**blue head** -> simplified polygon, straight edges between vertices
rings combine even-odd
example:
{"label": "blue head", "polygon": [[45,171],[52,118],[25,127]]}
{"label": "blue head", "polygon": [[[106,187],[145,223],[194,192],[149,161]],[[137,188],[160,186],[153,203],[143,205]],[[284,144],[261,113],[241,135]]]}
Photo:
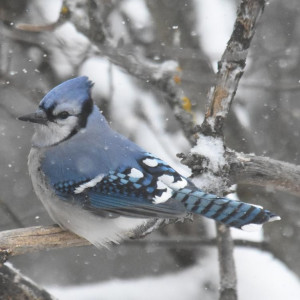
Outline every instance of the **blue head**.
{"label": "blue head", "polygon": [[19,119],[23,121],[28,121],[38,124],[35,126],[36,132],[32,142],[38,146],[47,146],[55,144],[68,139],[78,132],[81,129],[86,127],[88,119],[94,109],[94,105],[91,96],[91,91],[92,83],[87,77],[82,76],[64,82],[53,89],[42,99],[39,105],[39,109],[34,113],[20,117]]}
{"label": "blue head", "polygon": [[40,101],[39,107],[48,113],[52,113],[59,108],[65,107],[72,112],[72,111],[76,110],[80,111],[83,106],[90,104],[91,100],[91,87],[93,86],[92,82],[88,80],[87,76],[83,76],[72,79],[66,81],[57,86],[47,93],[45,97]]}

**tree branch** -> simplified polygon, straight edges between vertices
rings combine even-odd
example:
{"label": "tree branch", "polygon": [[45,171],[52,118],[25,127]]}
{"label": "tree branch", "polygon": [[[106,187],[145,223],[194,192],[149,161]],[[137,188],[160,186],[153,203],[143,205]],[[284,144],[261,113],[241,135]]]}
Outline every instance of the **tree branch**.
{"label": "tree branch", "polygon": [[[223,130],[224,122],[230,109],[231,104],[236,93],[240,79],[242,75],[246,64],[246,60],[251,41],[254,35],[257,23],[264,9],[265,0],[243,0],[240,5],[234,27],[233,32],[221,59],[218,64],[217,82],[210,94],[208,101],[210,104],[205,116],[204,122],[198,129],[200,133],[198,143],[206,136],[215,137],[215,145],[220,145],[218,150],[221,154],[225,148]],[[223,225],[217,224],[217,234],[220,272],[220,300],[232,300],[237,299],[237,292],[236,285],[237,281],[233,256],[233,242],[228,228]],[[215,177],[219,179],[221,175],[221,180],[216,181],[216,186],[212,189],[216,192],[220,193],[220,191],[224,192],[225,187],[229,185],[228,161],[226,160],[215,167],[208,161],[209,170],[206,170]],[[206,161],[207,164],[207,158],[200,154],[198,158],[201,164]],[[190,153],[191,157],[197,158],[194,153]],[[224,159],[226,153],[224,151]]]}
{"label": "tree branch", "polygon": [[58,226],[37,226],[31,227],[24,228],[5,231],[0,232],[0,251],[10,256],[13,256],[37,251],[47,249],[60,248],[80,246],[89,245],[90,243],[84,239],[68,231],[65,231]]}
{"label": "tree branch", "polygon": [[[88,241],[68,231],[66,231],[56,225],[51,226],[37,226],[0,232],[0,264],[6,261],[9,257],[43,250],[67,248],[69,247],[84,246],[91,245]],[[201,239],[187,238],[183,237],[181,241],[177,238],[172,238],[152,240],[142,239],[135,239],[140,237],[136,236],[129,240],[125,240],[121,245],[130,246],[144,246],[142,247],[150,246],[174,248],[189,249],[201,246],[216,246],[217,242],[220,243],[220,240],[214,239]],[[234,244],[238,246],[248,247],[252,247],[267,251],[269,250],[268,244],[264,242],[254,242],[242,240],[235,240]]]}
{"label": "tree branch", "polygon": [[[267,186],[271,187],[275,190],[283,191],[293,195],[300,196],[300,188],[299,184],[300,180],[300,166],[295,165],[290,163],[284,162],[267,157],[257,156],[250,154],[239,153],[229,149],[226,149],[225,154],[227,165],[222,169],[218,170],[222,177],[227,180],[226,184],[230,186],[234,184],[249,184],[261,186]],[[207,169],[208,159],[198,154],[190,153],[187,155],[182,154],[178,155],[182,158],[182,162],[188,166],[193,170],[193,174],[201,176],[201,174],[209,172]],[[213,174],[214,176],[218,176],[218,174]]]}
{"label": "tree branch", "polygon": [[232,300],[237,299],[237,287],[236,289],[237,281],[236,272],[235,268],[235,264],[233,256],[234,245],[233,240],[231,236],[229,228],[222,224],[216,223],[217,231],[217,239],[218,253],[220,272],[220,299],[228,300]]}
{"label": "tree branch", "polygon": [[[51,226],[39,226],[23,228],[5,231],[0,232],[0,263],[6,261],[8,257],[42,250],[49,249],[55,249],[71,247],[91,245],[88,241],[68,231],[64,230],[57,225]],[[140,227],[133,232],[128,233],[128,237],[135,239],[142,238],[149,234],[154,230],[166,224],[170,224],[179,221],[175,219],[171,220],[159,219],[150,219],[145,225]]]}
{"label": "tree branch", "polygon": [[225,119],[230,109],[231,104],[237,90],[240,78],[243,74],[250,44],[255,32],[256,26],[262,14],[265,4],[264,0],[243,0],[240,5],[235,23],[233,32],[221,59],[218,64],[217,83],[210,94],[208,101],[209,101],[210,105],[206,113],[204,122],[201,126],[201,132],[206,135],[212,135],[223,136],[222,131]]}
{"label": "tree branch", "polygon": [[300,196],[300,166],[276,160],[270,158],[241,153],[232,152],[228,152],[229,157],[228,158],[230,168],[229,173],[229,178],[231,183],[237,183],[250,184],[262,186],[270,186],[277,190],[284,191],[297,196]]}

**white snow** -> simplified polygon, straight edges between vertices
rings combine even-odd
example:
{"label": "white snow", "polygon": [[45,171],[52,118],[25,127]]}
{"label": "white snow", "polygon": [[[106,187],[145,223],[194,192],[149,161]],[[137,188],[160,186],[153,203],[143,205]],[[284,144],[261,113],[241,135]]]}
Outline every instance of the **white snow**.
{"label": "white snow", "polygon": [[32,5],[37,7],[37,8],[39,12],[43,17],[44,21],[44,24],[55,22],[58,20],[61,7],[62,3],[62,0],[53,0],[49,1],[45,6],[45,1],[43,0],[34,0],[33,2],[32,0]]}
{"label": "white snow", "polygon": [[[52,44],[51,50],[51,64],[55,69],[56,74],[61,78],[65,79],[73,75],[75,71],[73,67],[80,64],[83,59],[91,49],[89,40],[83,35],[78,32],[72,23],[68,22],[60,26],[56,29],[54,33],[53,38],[49,39],[48,44]],[[62,44],[64,51],[61,51]]]}
{"label": "white snow", "polygon": [[[92,300],[96,299],[107,300],[141,300],[139,299],[148,300],[164,300],[168,299],[177,300],[187,299],[191,300],[195,299],[199,299],[199,294],[201,290],[201,300],[205,300],[216,299],[217,293],[211,292],[202,285],[209,278],[216,278],[217,274],[217,270],[216,266],[210,267],[205,262],[205,265],[192,267],[181,272],[159,276],[139,278],[123,280],[119,279],[114,279],[110,281],[98,284],[82,286],[83,287],[65,287],[61,288],[53,287],[48,289],[52,294],[62,300],[72,299],[73,300]],[[211,263],[211,258],[207,260]]]}
{"label": "white snow", "polygon": [[199,188],[206,191],[210,191],[216,189],[214,188],[218,187],[221,189],[224,184],[224,182],[222,178],[220,177],[216,177],[216,176],[212,174],[207,172],[208,173],[201,174],[201,176],[198,176],[191,179],[194,184]]}
{"label": "white snow", "polygon": [[215,70],[217,69],[217,61],[220,59],[232,32],[233,26],[235,20],[236,14],[236,8],[233,1],[213,0],[207,1],[194,1],[195,6],[197,10],[198,20],[197,27],[201,37],[201,45],[204,50],[206,54],[210,59]]}
{"label": "white snow", "polygon": [[226,162],[224,158],[224,149],[223,142],[221,138],[216,138],[209,136],[200,135],[197,141],[197,145],[195,146],[191,149],[191,153],[196,153],[202,155],[207,158],[209,159],[209,167],[210,165],[212,172],[216,172],[225,165]]}
{"label": "white snow", "polygon": [[248,300],[263,300],[267,299],[278,300],[284,299],[295,300],[299,299],[300,291],[300,283],[298,278],[281,262],[273,257],[273,255],[268,253],[253,249],[239,248],[235,250],[235,254],[238,282],[238,289],[239,299]]}
{"label": "white snow", "polygon": [[[101,283],[81,286],[67,287],[53,287],[47,288],[50,292],[61,300],[90,300],[94,299],[109,300],[115,300],[124,299],[137,300],[141,299],[146,300],[163,300],[167,299],[178,300],[186,299],[193,300],[200,299],[205,300],[218,299],[217,293],[219,277],[217,262],[217,251],[209,247],[208,255],[193,267],[184,270],[180,272],[152,277],[137,278],[131,279],[115,279]],[[295,300],[299,299],[300,291],[300,286],[299,279],[283,264],[269,253],[254,249],[240,248],[235,249],[235,253],[238,281],[238,293],[239,299],[248,300],[264,300],[268,299],[277,300],[287,299],[291,300]],[[206,282],[210,284],[213,290],[209,289],[205,286]]]}
{"label": "white snow", "polygon": [[152,26],[152,18],[146,5],[144,1],[138,0],[126,0],[121,2],[121,8],[127,15],[135,26],[141,28],[148,27]]}
{"label": "white snow", "polygon": [[[81,76],[82,75],[88,76],[91,81],[95,83],[92,89],[92,93],[94,94],[101,95],[101,97],[109,98],[111,92],[110,89],[111,85],[109,73],[110,63],[106,58],[97,57],[93,57],[88,59],[81,65],[79,72]],[[113,72],[115,71],[114,69]]]}
{"label": "white snow", "polygon": [[157,70],[156,73],[153,74],[153,77],[157,80],[161,79],[165,75],[169,73],[173,73],[176,69],[178,67],[178,63],[175,61],[170,60],[168,61],[163,62]]}

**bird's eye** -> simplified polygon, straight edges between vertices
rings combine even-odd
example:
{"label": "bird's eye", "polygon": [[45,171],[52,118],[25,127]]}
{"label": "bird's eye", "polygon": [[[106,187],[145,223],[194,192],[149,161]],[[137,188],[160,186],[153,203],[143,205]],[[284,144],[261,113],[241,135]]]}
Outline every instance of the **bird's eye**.
{"label": "bird's eye", "polygon": [[61,119],[65,119],[69,117],[71,115],[66,111],[64,111],[60,113],[57,115],[57,118]]}

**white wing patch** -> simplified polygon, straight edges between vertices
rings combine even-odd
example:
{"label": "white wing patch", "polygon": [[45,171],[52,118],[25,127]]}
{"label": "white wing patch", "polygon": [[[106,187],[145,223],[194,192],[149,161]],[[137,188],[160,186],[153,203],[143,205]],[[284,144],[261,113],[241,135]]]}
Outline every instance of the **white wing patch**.
{"label": "white wing patch", "polygon": [[104,175],[102,174],[101,174],[97,176],[93,179],[75,188],[74,193],[77,194],[82,193],[85,189],[93,187],[97,184],[103,179]]}
{"label": "white wing patch", "polygon": [[177,190],[183,188],[187,185],[187,180],[182,177],[181,178],[181,179],[175,182],[174,181],[174,176],[165,174],[159,177],[160,182],[161,181],[166,185],[171,188],[175,190]]}
{"label": "white wing patch", "polygon": [[140,178],[144,177],[143,173],[139,170],[135,168],[132,168],[130,174],[127,175],[130,177],[136,178]]}
{"label": "white wing patch", "polygon": [[173,193],[171,188],[170,188],[165,184],[161,181],[157,181],[157,189],[167,189],[159,196],[155,196],[153,199],[155,204],[163,203],[167,201],[171,198]]}
{"label": "white wing patch", "polygon": [[157,160],[153,158],[154,159],[150,158],[147,158],[142,161],[142,162],[146,165],[150,167],[154,167],[158,166],[158,162]]}

